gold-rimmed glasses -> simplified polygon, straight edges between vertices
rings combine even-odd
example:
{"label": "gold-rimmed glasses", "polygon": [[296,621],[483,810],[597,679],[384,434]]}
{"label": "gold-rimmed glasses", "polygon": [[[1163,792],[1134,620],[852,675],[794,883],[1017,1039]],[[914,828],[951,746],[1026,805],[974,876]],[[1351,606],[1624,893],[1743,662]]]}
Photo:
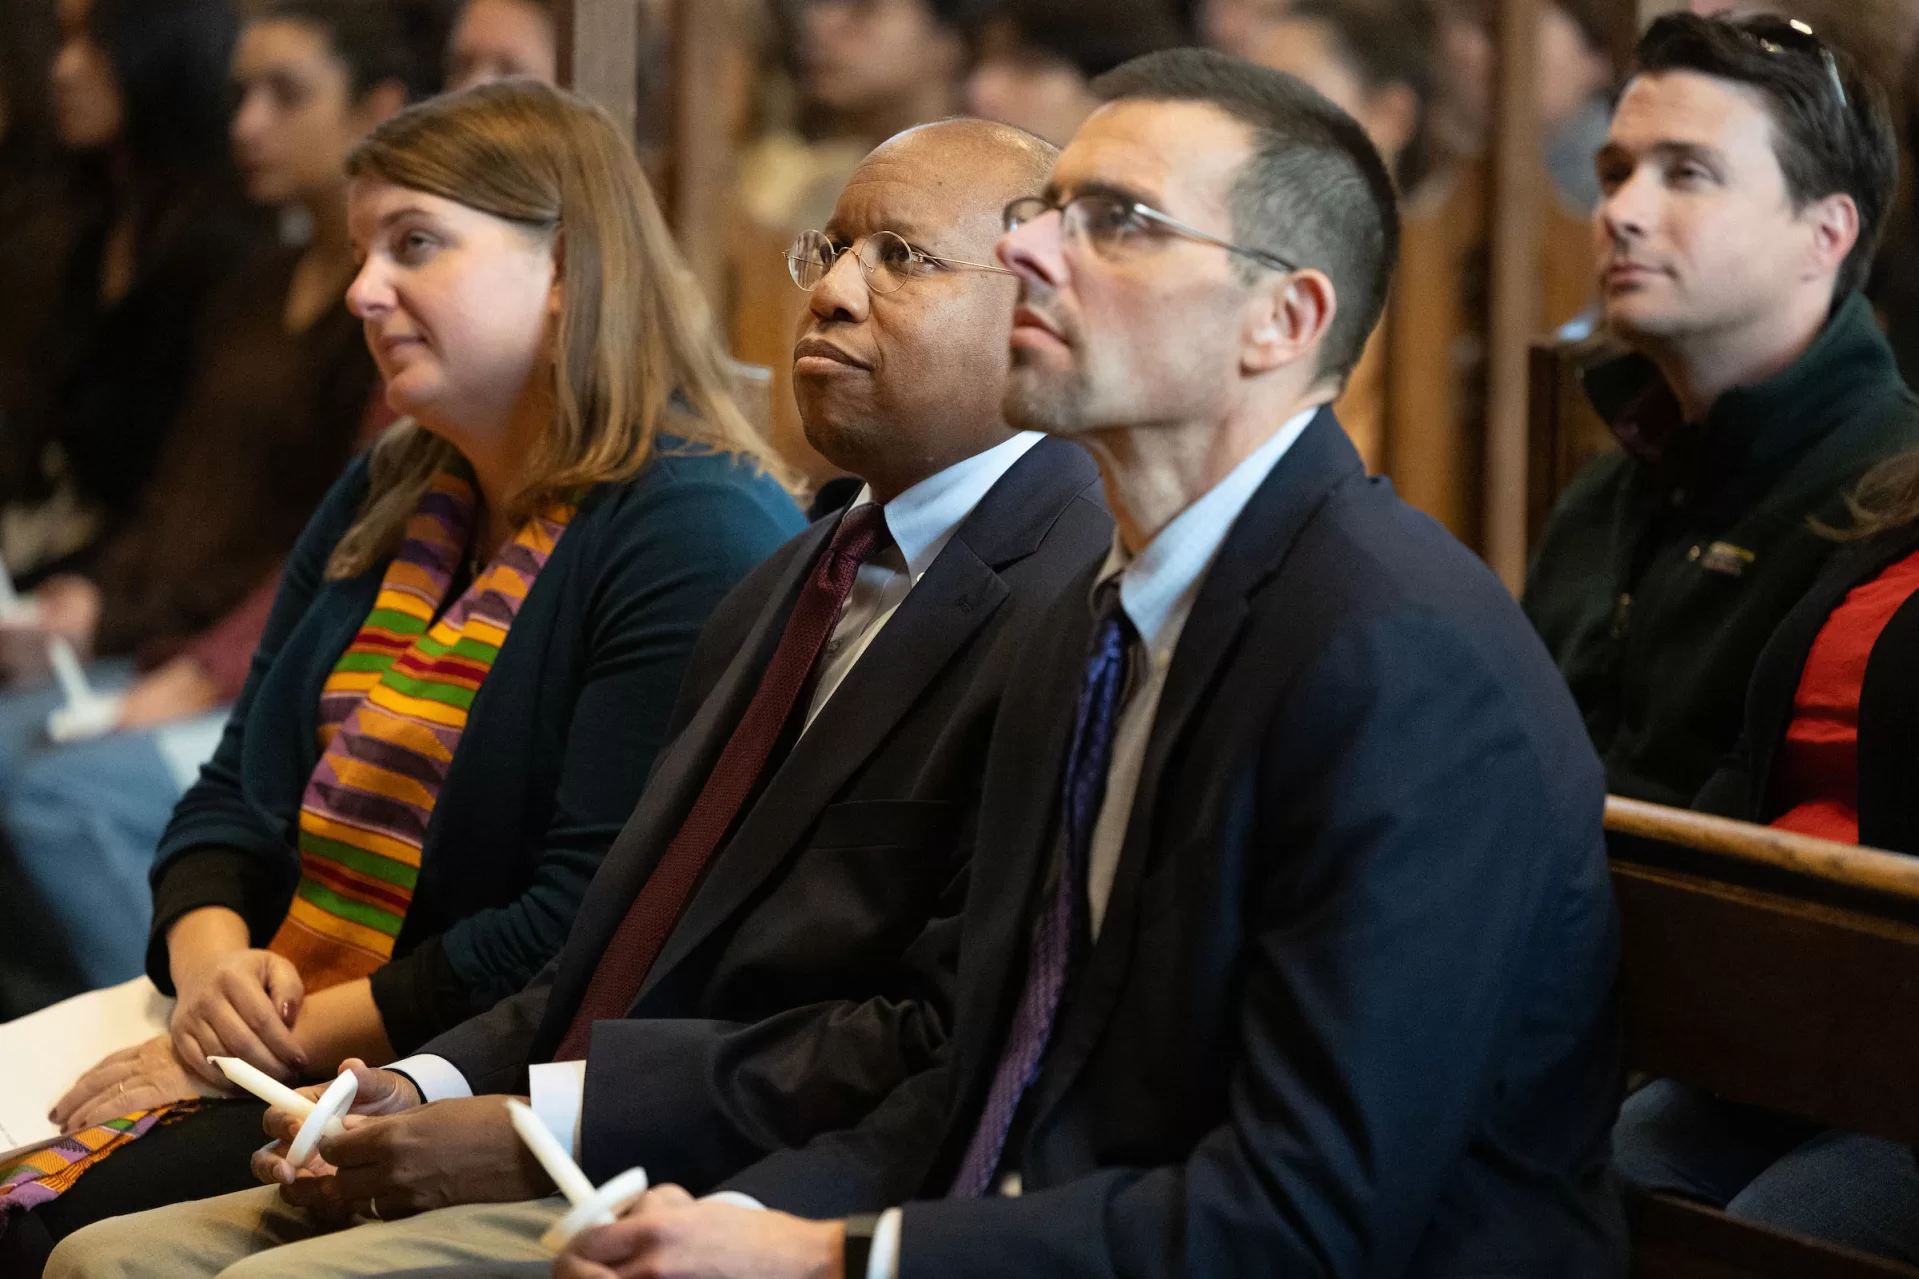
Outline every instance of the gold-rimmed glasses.
{"label": "gold-rimmed glasses", "polygon": [[933,254],[914,246],[894,232],[881,230],[871,233],[852,246],[836,246],[823,231],[811,230],[799,233],[786,253],[790,276],[798,287],[811,292],[827,275],[841,256],[852,250],[868,287],[875,293],[892,293],[911,281],[941,270],[973,270],[1005,275],[1015,274],[1003,267]]}

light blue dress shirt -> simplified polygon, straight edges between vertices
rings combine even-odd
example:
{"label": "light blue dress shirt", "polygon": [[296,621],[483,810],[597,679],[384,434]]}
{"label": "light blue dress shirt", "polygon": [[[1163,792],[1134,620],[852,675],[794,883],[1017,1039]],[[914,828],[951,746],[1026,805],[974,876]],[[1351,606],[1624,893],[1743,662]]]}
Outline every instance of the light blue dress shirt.
{"label": "light blue dress shirt", "polygon": [[[1097,937],[1110,896],[1151,731],[1174,652],[1209,569],[1245,506],[1318,413],[1317,405],[1289,419],[1210,490],[1169,521],[1136,556],[1127,553],[1117,534],[1094,588],[1117,577],[1121,606],[1140,637],[1131,657],[1132,673],[1116,727],[1105,792],[1090,843],[1088,865],[1088,908],[1093,935]],[[883,1213],[875,1229],[866,1279],[897,1279],[902,1213],[894,1207]],[[1018,1194],[1017,1173],[1009,1175],[1000,1187],[1001,1194]]]}

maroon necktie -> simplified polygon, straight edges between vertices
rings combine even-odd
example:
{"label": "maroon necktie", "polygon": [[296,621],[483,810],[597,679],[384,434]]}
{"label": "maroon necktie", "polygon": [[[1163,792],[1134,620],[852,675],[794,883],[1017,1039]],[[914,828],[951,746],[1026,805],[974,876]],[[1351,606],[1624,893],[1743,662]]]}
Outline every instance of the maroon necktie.
{"label": "maroon necktie", "polygon": [[706,862],[726,835],[757,782],[832,631],[861,564],[891,542],[880,506],[867,502],[846,514],[800,593],[777,648],[756,691],[675,838],[633,902],[603,954],[554,1060],[577,1060],[585,1057],[594,1021],[623,1017],[645,981]]}

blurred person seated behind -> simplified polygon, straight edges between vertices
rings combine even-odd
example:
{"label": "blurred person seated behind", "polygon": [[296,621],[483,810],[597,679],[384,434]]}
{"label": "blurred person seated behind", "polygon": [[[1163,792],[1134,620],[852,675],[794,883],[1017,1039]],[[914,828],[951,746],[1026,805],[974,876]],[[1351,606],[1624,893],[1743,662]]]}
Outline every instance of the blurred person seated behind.
{"label": "blurred person seated behind", "polygon": [[[1265,26],[1254,46],[1252,60],[1301,79],[1359,122],[1402,191],[1418,179],[1420,143],[1431,95],[1432,25],[1421,0],[1394,5],[1362,6],[1347,0],[1297,0],[1285,15]],[[1393,313],[1390,304],[1386,316],[1373,332],[1334,409],[1370,472],[1381,473],[1388,463],[1387,353],[1392,341]]]}
{"label": "blurred person seated behind", "polygon": [[1872,464],[1919,445],[1919,413],[1860,289],[1893,197],[1897,155],[1884,95],[1847,56],[1776,18],[1714,20],[1683,14],[1659,18],[1639,41],[1635,68],[1596,165],[1605,196],[1593,222],[1606,324],[1634,353],[1588,371],[1586,388],[1622,446],[1582,470],[1558,501],[1530,565],[1523,603],[1573,689],[1616,794],[1685,806],[1740,737],[1746,688],[1759,652],[1835,548],[1810,522],[1844,523],[1847,495]]}
{"label": "blurred person seated behind", "polygon": [[[1855,519],[1812,589],[1783,620],[1758,658],[1746,695],[1745,730],[1738,751],[1701,790],[1695,808],[1810,835],[1919,856],[1919,810],[1910,781],[1919,765],[1919,689],[1912,655],[1919,650],[1919,452],[1882,462],[1862,483]],[[1736,1104],[1672,1080],[1658,1080],[1627,1098],[1614,1131],[1615,1160],[1627,1185],[1697,1199],[1740,1219],[1919,1266],[1919,1167],[1910,1146]]]}
{"label": "blurred person seated behind", "polygon": [[0,309],[0,496],[16,489],[26,461],[15,446],[20,435],[16,419],[44,420],[44,397],[51,393],[43,374],[49,315],[60,284],[60,269],[71,247],[74,216],[70,158],[62,154],[53,122],[49,79],[57,32],[52,5],[45,0],[0,0],[0,77],[0,296],[8,300]]}
{"label": "blurred person seated behind", "polygon": [[1200,0],[1198,16],[1199,38],[1204,45],[1237,56],[1257,61],[1257,48],[1264,33],[1294,7],[1293,0]]}
{"label": "blurred person seated behind", "polygon": [[1603,195],[1592,158],[1605,141],[1612,111],[1615,76],[1608,25],[1618,7],[1607,0],[1554,0],[1540,7],[1536,96],[1539,104],[1540,126],[1546,149],[1545,162],[1555,192],[1568,211],[1588,215]]}
{"label": "blurred person seated behind", "polygon": [[[361,266],[348,291],[401,422],[334,485],[293,551],[269,627],[217,755],[176,808],[156,859],[146,973],[163,992],[178,994],[168,1032],[101,1060],[53,1108],[76,1164],[0,1194],[0,1210],[45,1199],[0,1235],[0,1249],[41,1249],[89,1221],[247,1186],[264,1107],[244,1098],[138,1118],[130,1142],[110,1141],[116,1117],[232,1091],[207,1055],[234,1054],[282,1080],[328,1079],[342,1059],[405,1052],[523,987],[562,946],[580,902],[672,730],[674,703],[695,639],[719,600],[802,524],[797,509],[770,473],[777,465],[730,397],[730,365],[623,135],[602,111],[549,87],[515,79],[429,100],[389,120],[351,152],[348,221]],[[31,1273],[0,1253],[0,1274]]]}
{"label": "blurred person seated behind", "polygon": [[552,9],[547,0],[468,0],[456,21],[448,50],[446,86],[449,93],[498,79],[520,76],[551,84],[557,81],[556,34]]}
{"label": "blurred person seated behind", "polygon": [[446,27],[435,0],[274,0],[242,32],[231,69],[238,104],[230,127],[234,157],[251,200],[304,215],[313,232],[304,246],[256,256],[210,301],[183,400],[141,510],[93,557],[86,573],[53,577],[32,595],[43,625],[14,625],[7,638],[15,651],[41,649],[52,634],[107,658],[89,663],[91,683],[124,692],[115,733],[100,740],[51,746],[43,730],[62,693],[45,685],[0,697],[0,1005],[1,1018],[139,974],[149,909],[148,866],[173,804],[216,745],[227,707],[238,695],[274,597],[281,563],[329,486],[359,446],[378,385],[373,362],[343,296],[355,269],[346,223],[345,155],[372,127],[437,88]]}
{"label": "blurred person seated behind", "polygon": [[738,180],[741,203],[751,220],[767,230],[791,234],[826,223],[841,189],[863,157],[882,141],[913,125],[942,119],[957,112],[965,63],[964,0],[796,0],[799,52],[798,117],[792,126],[776,123],[741,153]]}
{"label": "blurred person seated behind", "polygon": [[[1591,169],[1591,157],[1605,137],[1614,78],[1607,25],[1614,8],[1603,0],[1548,0],[1540,6],[1536,50],[1535,95],[1544,150],[1542,158],[1562,206],[1581,218],[1591,213],[1600,193]],[[1431,0],[1437,21],[1438,85],[1433,123],[1436,155],[1467,158],[1484,153],[1490,132],[1495,54],[1491,29],[1493,10],[1490,0]]]}
{"label": "blurred person seated behind", "polygon": [[1089,89],[1090,80],[1139,55],[1184,43],[1183,34],[1163,0],[998,0],[985,9],[972,31],[976,58],[964,86],[965,109],[970,114],[1020,127],[1057,145],[1064,144],[1099,103]]}
{"label": "blurred person seated behind", "polygon": [[[51,304],[16,359],[24,381],[5,390],[7,464],[0,476],[0,554],[23,587],[52,567],[85,570],[101,547],[136,518],[179,410],[207,302],[217,285],[267,243],[268,221],[244,204],[228,153],[226,80],[237,23],[227,0],[57,0],[59,42],[50,75],[53,127],[71,166],[71,222]],[[27,300],[8,293],[9,310]]]}

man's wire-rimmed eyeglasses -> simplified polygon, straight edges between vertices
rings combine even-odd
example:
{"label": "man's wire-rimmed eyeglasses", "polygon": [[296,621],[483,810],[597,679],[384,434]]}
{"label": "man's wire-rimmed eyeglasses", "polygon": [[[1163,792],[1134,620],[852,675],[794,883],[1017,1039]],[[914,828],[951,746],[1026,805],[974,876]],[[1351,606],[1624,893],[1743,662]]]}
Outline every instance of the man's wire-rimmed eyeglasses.
{"label": "man's wire-rimmed eyeglasses", "polygon": [[870,234],[855,246],[837,247],[823,231],[811,230],[799,233],[786,253],[790,276],[798,287],[810,292],[824,279],[842,254],[852,251],[869,289],[881,294],[894,292],[911,280],[923,277],[941,269],[981,271],[1005,275],[1015,274],[1003,267],[932,254],[914,246],[895,232],[881,230]]}
{"label": "man's wire-rimmed eyeglasses", "polygon": [[1290,273],[1299,269],[1296,265],[1270,252],[1241,245],[1195,228],[1144,203],[1105,192],[1085,192],[1058,203],[1043,197],[1026,197],[1012,201],[1003,209],[1002,222],[1009,233],[1053,211],[1060,212],[1064,234],[1081,240],[1102,256],[1113,256],[1123,253],[1130,243],[1142,238],[1169,235],[1209,244],[1278,271]]}

